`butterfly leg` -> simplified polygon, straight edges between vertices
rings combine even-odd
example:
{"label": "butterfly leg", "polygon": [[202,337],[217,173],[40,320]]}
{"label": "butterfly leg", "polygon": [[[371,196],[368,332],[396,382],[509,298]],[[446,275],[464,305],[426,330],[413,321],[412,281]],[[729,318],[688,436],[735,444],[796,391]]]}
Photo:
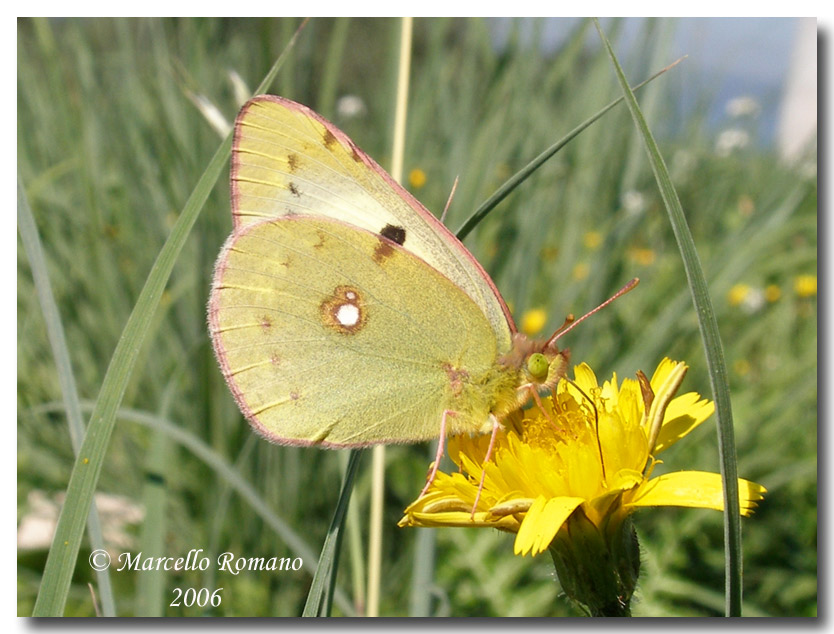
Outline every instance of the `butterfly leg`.
{"label": "butterfly leg", "polygon": [[473,520],[481,495],[485,481],[486,469],[486,465],[492,456],[497,433],[501,426],[501,424],[495,416],[491,416],[493,423],[493,427],[487,452],[482,465],[482,473],[477,494],[472,508],[471,517]]}
{"label": "butterfly leg", "polygon": [[418,497],[418,498],[424,496],[435,479],[443,453],[444,453],[446,436],[446,422],[447,416],[455,416],[456,412],[449,410],[444,410],[441,420],[440,434],[438,442],[438,446],[436,456],[434,461],[425,486]]}
{"label": "butterfly leg", "polygon": [[551,415],[545,410],[543,403],[536,387],[532,384],[527,384],[525,387],[530,391],[537,406],[543,415],[553,427],[556,431],[560,433],[564,431],[553,419]]}

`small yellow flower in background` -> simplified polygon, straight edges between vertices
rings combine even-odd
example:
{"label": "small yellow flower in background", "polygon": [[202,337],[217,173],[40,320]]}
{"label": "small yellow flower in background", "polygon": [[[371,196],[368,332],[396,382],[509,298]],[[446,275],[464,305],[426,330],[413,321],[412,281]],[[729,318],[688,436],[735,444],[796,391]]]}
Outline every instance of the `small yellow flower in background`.
{"label": "small yellow flower in background", "polygon": [[731,306],[742,308],[746,313],[751,314],[756,312],[763,308],[767,294],[759,287],[753,287],[747,284],[742,283],[738,283],[731,288],[727,296]]}
{"label": "small yellow flower in background", "polygon": [[597,231],[589,231],[584,234],[583,239],[583,243],[586,248],[592,250],[597,249],[602,243],[602,234]]}
{"label": "small yellow flower in background", "polygon": [[425,173],[421,168],[415,168],[410,171],[409,176],[409,183],[413,189],[420,189],[425,185],[427,181],[427,177]]}
{"label": "small yellow flower in background", "polygon": [[733,362],[733,368],[736,373],[741,376],[745,376],[749,374],[751,370],[751,365],[749,361],[745,359],[739,359]]}
{"label": "small yellow flower in background", "polygon": [[559,248],[551,246],[546,246],[541,249],[540,254],[541,259],[545,261],[555,261],[559,254]]}
{"label": "small yellow flower in background", "polygon": [[817,277],[814,275],[798,275],[794,281],[794,288],[797,295],[802,298],[806,298],[814,296],[817,294]]}
{"label": "small yellow flower in background", "polygon": [[495,168],[495,175],[498,180],[504,182],[512,176],[513,172],[511,168],[507,163],[502,162],[497,164]]}
{"label": "small yellow flower in background", "polygon": [[655,253],[652,249],[644,248],[633,248],[629,250],[628,254],[631,259],[637,263],[644,266],[649,266],[653,264],[656,258]]}
{"label": "small yellow flower in background", "polygon": [[781,298],[781,288],[775,284],[771,284],[766,287],[764,292],[765,298],[768,302],[773,303],[777,301]]}
{"label": "small yellow flower in background", "polygon": [[738,306],[742,304],[752,291],[752,287],[746,284],[739,283],[733,286],[728,293],[728,300],[731,306]]}
{"label": "small yellow flower in background", "polygon": [[578,280],[583,280],[587,278],[590,272],[590,268],[588,264],[583,262],[580,262],[575,265],[572,272],[573,279]]}
{"label": "small yellow flower in background", "polygon": [[522,316],[521,321],[521,330],[524,334],[532,336],[537,334],[545,327],[547,320],[547,315],[546,310],[539,308],[526,311]]}
{"label": "small yellow flower in background", "polygon": [[[516,533],[514,552],[522,556],[550,551],[565,593],[597,615],[627,613],[639,570],[639,548],[629,516],[640,507],[677,506],[724,510],[721,475],[698,471],[677,471],[651,478],[657,455],[687,435],[713,413],[713,404],[693,392],[676,396],[688,366],[664,358],[650,381],[625,380],[618,386],[616,375],[600,386],[592,370],[584,363],[575,368],[575,385],[561,380],[553,397],[542,398],[544,413],[537,406],[509,418],[503,431],[498,433],[490,462],[483,464],[490,437],[455,436],[449,439],[449,454],[461,471],[447,475],[439,472],[424,496],[410,504],[399,526],[431,526],[489,527]],[[765,491],[764,487],[739,478],[740,514],[749,516]],[[485,484],[474,507],[483,471]]]}

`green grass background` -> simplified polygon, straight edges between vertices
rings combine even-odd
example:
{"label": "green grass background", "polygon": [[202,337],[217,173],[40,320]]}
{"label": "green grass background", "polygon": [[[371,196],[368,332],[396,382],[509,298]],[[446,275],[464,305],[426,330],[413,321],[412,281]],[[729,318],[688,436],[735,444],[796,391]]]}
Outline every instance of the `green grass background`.
{"label": "green grass background", "polygon": [[[64,20],[18,22],[18,169],[41,236],[81,400],[94,401],[121,331],[172,224],[221,139],[187,95],[202,94],[231,122],[240,105],[237,81],[256,86],[298,25],[300,20]],[[144,519],[122,528],[134,541],[113,551],[178,557],[201,547],[211,559],[228,550],[244,557],[305,557],[302,572],[261,572],[111,573],[118,615],[299,615],[338,493],[345,456],[337,452],[272,446],[254,436],[233,403],[213,358],[206,331],[205,308],[214,259],[231,226],[226,177],[213,191],[178,261],[134,370],[97,490],[124,496],[145,508]],[[686,80],[685,62],[638,94],[671,171],[711,287],[730,373],[740,475],[769,488],[757,514],[743,522],[745,615],[815,615],[817,601],[816,488],[816,297],[800,297],[794,287],[798,275],[816,275],[816,155],[788,166],[769,150],[748,146],[723,157],[716,152],[716,132],[697,116],[675,127],[672,96]],[[587,360],[601,378],[651,372],[663,356],[686,360],[692,367],[683,388],[710,395],[701,342],[679,255],[638,135],[623,105],[584,132],[503,202],[465,242],[494,278],[518,317],[530,308],[545,307],[550,331],[568,314],[589,310],[635,275],[641,286],[566,337],[576,362]],[[446,222],[453,230],[510,175],[575,126],[620,94],[609,62],[588,23],[577,26],[560,51],[544,56],[534,42],[513,36],[505,50],[495,51],[483,20],[418,19],[415,25],[405,169],[421,168],[428,181],[413,193],[438,214],[457,175],[461,180]],[[418,446],[389,448],[383,538],[382,615],[575,615],[560,593],[549,558],[514,558],[511,536],[486,530],[433,530],[435,569],[428,587],[413,581],[415,565],[426,558],[416,530],[395,527],[403,508],[420,492],[431,449]],[[384,166],[390,157],[398,22],[390,19],[315,20],[309,22],[271,91],[304,102],[328,117]],[[56,369],[26,254],[18,247],[18,521],[30,512],[29,493],[39,490],[52,496],[65,489],[74,460]],[[634,612],[639,615],[714,615],[723,613],[723,528],[717,512],[664,508],[636,515],[644,566]],[[370,475],[366,456],[356,484],[338,582],[345,599],[334,613],[361,612]],[[620,57],[633,84],[668,63],[669,22],[647,21],[641,49]],[[664,455],[663,469],[718,469],[715,427],[708,423]],[[18,551],[18,615],[32,613],[47,548]],[[91,616],[89,546],[79,556],[66,614]],[[172,608],[173,588],[224,587],[217,609]],[[778,300],[733,304],[728,291],[737,284],[780,289]],[[366,113],[351,118],[339,112],[336,100],[348,94],[361,97]],[[755,117],[724,122],[756,134]],[[276,518],[294,531],[302,546],[276,530]],[[608,22],[605,27],[616,48],[620,23]],[[585,243],[589,231],[603,237],[596,249]]]}

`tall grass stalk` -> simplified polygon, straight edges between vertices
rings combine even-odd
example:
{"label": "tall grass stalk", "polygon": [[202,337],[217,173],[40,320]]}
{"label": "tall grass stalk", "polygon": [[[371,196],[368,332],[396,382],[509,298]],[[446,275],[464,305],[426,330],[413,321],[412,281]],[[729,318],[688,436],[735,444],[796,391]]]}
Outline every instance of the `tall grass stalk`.
{"label": "tall grass stalk", "polygon": [[[18,176],[17,190],[18,198],[17,202],[18,226],[32,271],[35,284],[46,324],[64,399],[64,407],[74,453],[78,456],[84,434],[84,427],[76,384],[61,318],[51,287],[42,246],[23,186]],[[109,617],[116,616],[116,608],[108,568],[96,572],[102,615]],[[87,525],[93,550],[100,551],[104,546],[99,515],[95,504],[90,505]]]}
{"label": "tall grass stalk", "polygon": [[[115,350],[106,374],[70,478],[65,502],[60,515],[44,570],[43,578],[32,616],[60,616],[63,612],[84,529],[84,520],[87,516],[115,423],[115,415],[123,397],[146,334],[178,256],[202,208],[217,180],[230,154],[232,139],[230,134],[217,150],[185,205],[155,262]],[[263,90],[272,82],[281,65],[283,54],[276,61],[259,88]]]}
{"label": "tall grass stalk", "polygon": [[595,19],[595,25],[610,57],[629,109],[643,141],[681,253],[706,354],[716,411],[716,417],[724,492],[726,607],[726,616],[740,616],[742,595],[742,564],[737,461],[730,395],[725,359],[716,317],[705,276],[678,196],[663,158],[614,52],[599,23]]}
{"label": "tall grass stalk", "polygon": [[[367,616],[378,616],[380,591],[382,576],[382,524],[385,481],[385,445],[379,445],[372,450],[372,485],[368,568]],[[409,87],[412,38],[412,18],[403,18],[401,22],[398,71],[397,75],[391,168],[390,173],[397,182],[402,182],[405,147],[407,110]]]}

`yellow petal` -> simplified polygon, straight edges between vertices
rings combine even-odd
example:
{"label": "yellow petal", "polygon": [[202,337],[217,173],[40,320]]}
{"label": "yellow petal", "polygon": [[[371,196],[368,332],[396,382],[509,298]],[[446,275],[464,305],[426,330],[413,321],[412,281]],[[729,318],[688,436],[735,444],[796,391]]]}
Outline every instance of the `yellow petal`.
{"label": "yellow petal", "polygon": [[[649,481],[646,486],[640,488],[631,499],[627,499],[625,506],[630,507],[665,506],[675,506],[724,510],[721,474],[696,471],[681,471],[660,476]],[[766,490],[763,486],[743,479],[738,479],[741,515],[750,516]]]}
{"label": "yellow petal", "polygon": [[533,556],[546,550],[562,525],[570,515],[584,500],[578,497],[560,497],[548,499],[540,495],[535,501],[523,520],[515,541],[514,548],[515,554],[526,555],[529,551]]}
{"label": "yellow petal", "polygon": [[655,444],[653,453],[656,455],[687,435],[711,415],[714,411],[714,405],[711,401],[701,398],[697,392],[691,392],[673,399],[667,408],[662,426]]}
{"label": "yellow petal", "polygon": [[664,358],[657,367],[650,381],[651,387],[656,394],[657,392],[666,380],[669,375],[676,367],[679,363],[668,358]]}
{"label": "yellow petal", "polygon": [[489,527],[514,532],[519,529],[519,521],[512,516],[493,518],[484,512],[477,512],[473,518],[470,511],[461,512],[451,511],[447,512],[432,513],[414,512],[406,514],[397,524],[401,527],[407,526],[418,527]]}
{"label": "yellow petal", "polygon": [[575,382],[585,391],[590,393],[596,388],[598,387],[597,379],[592,369],[584,362],[579,365],[574,367]]}

